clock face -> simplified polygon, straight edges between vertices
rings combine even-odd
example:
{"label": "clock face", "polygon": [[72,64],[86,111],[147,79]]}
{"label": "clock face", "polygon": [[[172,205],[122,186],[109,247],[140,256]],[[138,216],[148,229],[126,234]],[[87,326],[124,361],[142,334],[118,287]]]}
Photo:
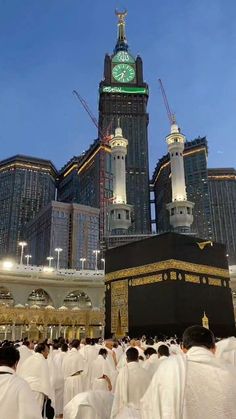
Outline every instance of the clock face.
{"label": "clock face", "polygon": [[132,81],[135,77],[135,71],[133,67],[127,64],[126,64],[122,63],[124,64],[119,64],[114,66],[112,72],[113,78],[117,81],[123,83],[127,83]]}

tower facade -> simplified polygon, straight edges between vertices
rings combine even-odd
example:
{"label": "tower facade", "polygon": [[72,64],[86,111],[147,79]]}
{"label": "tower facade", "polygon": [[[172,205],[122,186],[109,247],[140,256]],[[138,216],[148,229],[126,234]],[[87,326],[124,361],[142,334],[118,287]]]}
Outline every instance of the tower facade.
{"label": "tower facade", "polygon": [[25,239],[25,227],[26,223],[34,218],[39,212],[43,208],[54,199],[56,187],[57,171],[52,163],[49,160],[19,155],[0,161],[0,253],[0,257],[9,256],[15,257],[19,251],[18,241]]}
{"label": "tower facade", "polygon": [[[190,201],[194,202],[192,231],[199,237],[207,239],[212,239],[212,224],[209,191],[209,183],[207,173],[207,162],[208,152],[207,139],[199,137],[192,141],[186,141],[184,145],[183,158],[184,162],[185,178],[187,196]],[[151,185],[154,194],[155,202],[156,224],[156,230],[160,233],[172,231],[169,218],[169,214],[166,208],[166,204],[170,202],[172,198],[171,187],[171,180],[170,157],[168,153],[158,161],[152,178]]]}
{"label": "tower facade", "polygon": [[236,221],[235,223],[236,215],[236,170],[233,168],[212,168],[208,170],[209,196],[210,196],[213,234],[213,239],[218,242],[226,244],[229,263],[231,265],[236,265]]}
{"label": "tower facade", "polygon": [[190,232],[190,227],[193,222],[193,210],[194,204],[187,200],[183,157],[184,145],[186,140],[184,135],[180,133],[180,130],[177,124],[174,122],[171,126],[171,133],[166,137],[166,141],[168,146],[168,150],[170,158],[171,174],[172,202],[167,204],[167,208],[169,212],[170,219],[170,223],[175,231],[181,233],[186,233]]}
{"label": "tower facade", "polygon": [[110,151],[110,146],[101,143],[101,141],[97,139],[92,143],[87,151],[81,155],[72,159],[63,167],[59,173],[58,192],[58,200],[62,202],[77,203],[100,209],[99,236],[101,241],[107,232],[107,208],[112,196],[112,175]]}
{"label": "tower facade", "polygon": [[113,179],[113,203],[109,207],[109,231],[114,234],[115,233],[121,234],[128,230],[131,225],[131,206],[127,205],[126,190],[126,167],[125,160],[127,153],[127,149],[128,141],[123,136],[121,127],[116,128],[114,137],[110,140],[111,154],[112,167]]}
{"label": "tower facade", "polygon": [[46,265],[48,256],[52,256],[55,258],[51,265],[55,266],[56,262],[56,255],[55,248],[59,247],[63,250],[60,255],[60,268],[79,269],[81,266],[81,258],[85,258],[85,265],[86,269],[94,269],[94,257],[93,250],[98,248],[99,240],[99,209],[73,203],[67,203],[55,201],[51,201],[34,219],[25,226],[25,235],[32,257],[34,264],[39,265]]}
{"label": "tower facade", "polygon": [[139,56],[135,57],[130,53],[126,37],[125,28],[125,19],[126,13],[117,13],[118,21],[118,36],[116,45],[113,54],[105,56],[104,69],[104,79],[101,81],[99,91],[99,122],[100,130],[104,131],[109,124],[113,121],[113,130],[118,117],[123,131],[124,137],[128,138],[129,144],[126,159],[126,179],[127,201],[133,208],[133,214],[134,222],[131,228],[132,233],[140,234],[141,233],[146,234],[151,232],[150,211],[149,181],[148,146],[148,137],[147,133],[148,123],[147,103],[148,101],[148,86],[143,80],[143,74],[142,61]]}

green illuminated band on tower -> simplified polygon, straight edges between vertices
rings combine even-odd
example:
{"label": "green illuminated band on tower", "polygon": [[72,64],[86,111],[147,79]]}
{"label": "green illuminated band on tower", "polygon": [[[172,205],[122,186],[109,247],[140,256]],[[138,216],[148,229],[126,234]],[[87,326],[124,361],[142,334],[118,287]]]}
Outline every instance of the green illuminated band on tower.
{"label": "green illuminated band on tower", "polygon": [[134,94],[144,94],[148,95],[149,93],[147,88],[137,87],[127,87],[105,86],[100,89],[100,93],[115,93]]}

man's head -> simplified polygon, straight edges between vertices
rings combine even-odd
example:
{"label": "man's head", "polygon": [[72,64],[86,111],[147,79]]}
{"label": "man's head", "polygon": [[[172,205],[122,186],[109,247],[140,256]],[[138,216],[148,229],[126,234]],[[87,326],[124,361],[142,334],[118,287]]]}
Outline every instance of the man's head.
{"label": "man's head", "polygon": [[65,342],[61,344],[61,351],[63,352],[67,352],[68,350],[68,346]]}
{"label": "man's head", "polygon": [[18,350],[13,346],[8,346],[1,348],[0,349],[0,366],[7,366],[15,370],[16,370],[16,368],[20,358],[20,354]]}
{"label": "man's head", "polygon": [[149,359],[151,355],[155,354],[157,353],[155,349],[152,347],[148,347],[144,352],[144,354],[147,360],[148,359]]}
{"label": "man's head", "polygon": [[138,350],[134,347],[130,347],[126,352],[127,363],[132,362],[138,362],[139,360],[139,354]]}
{"label": "man's head", "polygon": [[101,348],[99,351],[99,355],[102,355],[104,359],[106,359],[108,354],[107,350],[105,348]]}
{"label": "man's head", "polygon": [[160,345],[158,348],[158,357],[164,356],[168,357],[170,355],[169,353],[169,349],[167,345]]}
{"label": "man's head", "polygon": [[194,346],[200,347],[204,347],[212,351],[216,350],[215,349],[215,338],[213,332],[208,329],[201,326],[195,325],[197,326],[192,326],[187,328],[184,332],[183,337],[183,351],[185,352]]}
{"label": "man's head", "polygon": [[151,338],[147,338],[146,341],[146,345],[150,346],[154,345],[154,340]]}
{"label": "man's head", "polygon": [[49,348],[47,344],[43,342],[44,343],[41,343],[37,344],[36,349],[35,347],[35,351],[36,353],[40,353],[45,357],[43,358],[47,359],[49,352]]}
{"label": "man's head", "polygon": [[111,340],[106,340],[105,343],[106,348],[110,349],[111,351],[113,348],[113,341]]}
{"label": "man's head", "polygon": [[87,337],[86,337],[86,341],[85,339],[86,345],[91,345],[91,338]]}
{"label": "man's head", "polygon": [[74,348],[78,350],[79,350],[80,346],[80,340],[78,339],[73,339],[70,345],[72,347],[70,348]]}
{"label": "man's head", "polygon": [[135,340],[135,346],[141,348],[141,344],[140,340]]}
{"label": "man's head", "polygon": [[31,350],[35,349],[34,348],[34,343],[31,339],[31,341],[29,341],[29,347],[27,347]]}
{"label": "man's head", "polygon": [[30,343],[28,340],[24,340],[22,344],[24,346],[28,347],[29,349]]}

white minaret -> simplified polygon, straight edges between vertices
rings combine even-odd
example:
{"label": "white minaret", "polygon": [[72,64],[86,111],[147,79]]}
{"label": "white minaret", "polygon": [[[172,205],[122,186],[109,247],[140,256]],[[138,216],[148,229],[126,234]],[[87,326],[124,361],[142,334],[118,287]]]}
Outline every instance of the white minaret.
{"label": "white minaret", "polygon": [[187,200],[184,166],[183,158],[184,144],[186,140],[184,135],[180,133],[180,130],[176,122],[177,121],[173,121],[171,127],[171,133],[166,137],[166,141],[168,146],[168,150],[170,158],[171,169],[172,203],[167,204],[167,209],[169,210],[170,218],[170,223],[176,232],[183,233],[190,233],[190,227],[193,222],[193,211],[194,203]]}
{"label": "white minaret", "polygon": [[126,191],[126,166],[125,159],[127,152],[128,140],[123,137],[122,133],[122,129],[118,126],[115,131],[115,134],[109,142],[111,149],[112,170],[113,174],[113,197],[112,199],[113,203],[108,207],[109,215],[109,231],[115,233],[118,229],[121,233],[123,232],[119,230],[127,230],[131,225],[131,212],[132,206],[127,204]]}

